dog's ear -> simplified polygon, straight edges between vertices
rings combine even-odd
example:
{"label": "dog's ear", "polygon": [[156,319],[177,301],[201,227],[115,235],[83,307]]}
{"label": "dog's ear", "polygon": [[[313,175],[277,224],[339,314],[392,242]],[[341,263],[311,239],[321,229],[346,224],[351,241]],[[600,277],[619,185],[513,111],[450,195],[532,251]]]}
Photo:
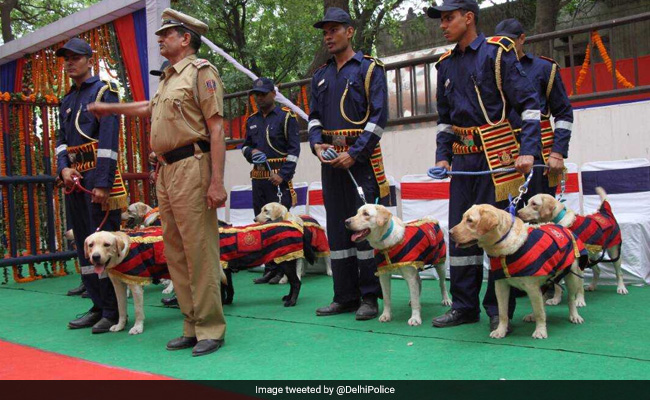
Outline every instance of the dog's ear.
{"label": "dog's ear", "polygon": [[539,212],[541,221],[551,221],[553,218],[553,213],[557,206],[559,210],[564,209],[564,204],[559,202],[553,198],[548,197],[544,196],[542,199],[542,203]]}
{"label": "dog's ear", "polygon": [[378,206],[377,208],[376,206],[377,211],[376,222],[379,227],[383,226],[391,219],[392,215],[386,208],[382,206]]}
{"label": "dog's ear", "polygon": [[89,248],[88,243],[89,237],[87,237],[84,241],[84,255],[86,259],[89,259]]}
{"label": "dog's ear", "polygon": [[128,244],[125,237],[120,234],[115,234],[117,252],[120,257],[125,253],[126,249],[126,248]]}
{"label": "dog's ear", "polygon": [[499,220],[497,213],[492,210],[481,208],[479,212],[480,219],[477,225],[477,230],[478,234],[482,236],[489,232],[493,230],[498,226]]}

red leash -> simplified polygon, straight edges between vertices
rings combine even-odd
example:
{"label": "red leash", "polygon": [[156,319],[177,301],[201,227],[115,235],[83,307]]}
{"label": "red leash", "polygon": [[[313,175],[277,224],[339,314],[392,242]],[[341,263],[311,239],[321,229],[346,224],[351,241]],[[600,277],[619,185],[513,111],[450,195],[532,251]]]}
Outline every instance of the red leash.
{"label": "red leash", "polygon": [[[65,194],[68,195],[74,192],[83,192],[92,195],[93,192],[85,188],[81,185],[80,180],[77,176],[73,176],[74,186],[70,189],[65,188],[64,191]],[[99,232],[103,226],[106,222],[109,215],[110,210],[108,208],[102,221],[98,227],[97,226],[96,232]]]}

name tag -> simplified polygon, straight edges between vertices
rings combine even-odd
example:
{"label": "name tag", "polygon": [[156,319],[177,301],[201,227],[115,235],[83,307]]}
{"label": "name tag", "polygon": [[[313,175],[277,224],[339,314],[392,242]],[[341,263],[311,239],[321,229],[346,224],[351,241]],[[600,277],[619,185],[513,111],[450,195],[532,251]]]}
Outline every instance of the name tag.
{"label": "name tag", "polygon": [[250,129],[254,129],[258,127],[256,125],[252,125],[251,127],[250,125]]}
{"label": "name tag", "polygon": [[320,87],[325,81],[325,79],[322,79],[318,84],[317,86]]}
{"label": "name tag", "polygon": [[451,80],[447,79],[444,85],[446,89],[449,85],[450,83],[450,81]]}

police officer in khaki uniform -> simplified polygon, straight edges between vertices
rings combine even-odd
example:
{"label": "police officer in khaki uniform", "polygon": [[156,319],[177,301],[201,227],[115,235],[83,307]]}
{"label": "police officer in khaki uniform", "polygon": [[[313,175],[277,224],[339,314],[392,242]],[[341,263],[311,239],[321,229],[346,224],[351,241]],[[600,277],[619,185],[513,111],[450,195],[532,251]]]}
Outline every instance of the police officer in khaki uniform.
{"label": "police officer in khaki uniform", "polygon": [[152,116],[151,148],[156,153],[160,164],[156,187],[162,223],[166,257],[181,311],[185,315],[183,335],[167,343],[167,350],[177,350],[193,347],[193,357],[215,352],[223,345],[226,325],[221,302],[219,282],[223,275],[220,266],[216,208],[225,203],[227,196],[223,182],[225,155],[225,144],[223,128],[223,85],[216,68],[207,61],[195,57],[201,42],[200,37],[209,28],[203,22],[174,10],[166,8],[162,15],[162,26],[157,32],[161,55],[168,59],[171,65],[164,70],[157,93],[151,101],[112,105],[97,103],[89,108],[98,115],[117,113],[133,116]]}

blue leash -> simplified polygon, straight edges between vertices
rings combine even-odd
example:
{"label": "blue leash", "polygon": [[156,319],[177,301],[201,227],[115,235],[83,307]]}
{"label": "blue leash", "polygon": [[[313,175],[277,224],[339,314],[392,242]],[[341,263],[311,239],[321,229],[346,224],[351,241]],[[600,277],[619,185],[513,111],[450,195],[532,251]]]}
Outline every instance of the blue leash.
{"label": "blue leash", "polygon": [[[369,203],[366,200],[365,195],[362,188],[358,184],[356,180],[353,175],[349,169],[345,171],[347,171],[353,183],[357,190],[358,195],[365,205]],[[328,161],[334,160],[339,155],[334,148],[330,147],[325,150],[321,152],[321,156]]]}
{"label": "blue leash", "polygon": [[[427,175],[434,179],[445,179],[451,176],[477,176],[494,174],[499,173],[508,173],[517,171],[515,168],[499,168],[489,171],[449,171],[443,167],[433,167],[427,170]],[[532,166],[535,168],[541,168],[548,169],[549,167],[543,164],[537,164]]]}

